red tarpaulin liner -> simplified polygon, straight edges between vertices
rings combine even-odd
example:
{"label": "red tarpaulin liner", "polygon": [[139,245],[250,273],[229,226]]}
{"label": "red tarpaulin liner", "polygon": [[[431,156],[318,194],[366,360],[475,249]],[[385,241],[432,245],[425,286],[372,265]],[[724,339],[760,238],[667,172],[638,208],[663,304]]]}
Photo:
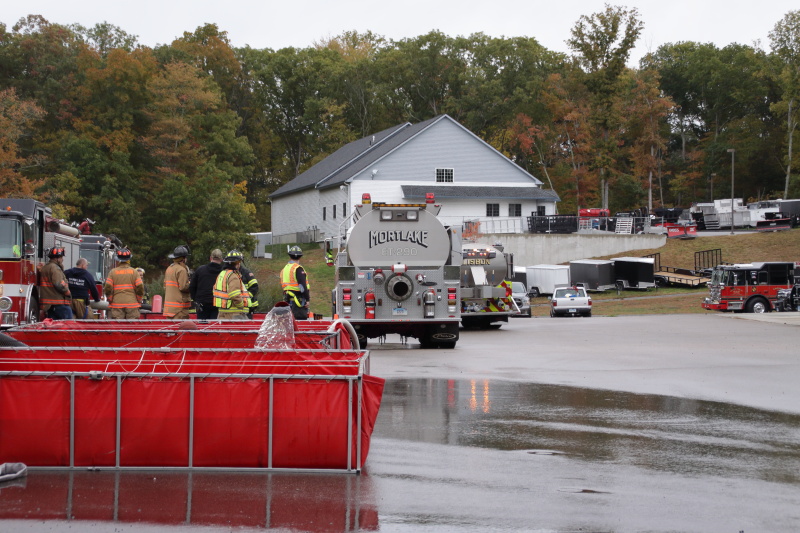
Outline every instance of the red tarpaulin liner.
{"label": "red tarpaulin liner", "polygon": [[[361,469],[367,456],[370,438],[380,404],[384,380],[364,374],[369,353],[352,350],[308,350],[200,349],[148,348],[162,336],[143,331],[143,348],[95,347],[88,348],[8,347],[0,350],[0,458],[38,466],[281,468],[304,469]],[[66,336],[98,335],[67,326],[60,331]],[[55,329],[42,326],[42,345],[56,340],[43,340]],[[227,334],[234,337],[248,333],[230,328]],[[118,334],[107,332],[95,346]],[[176,337],[188,333],[187,340],[199,331],[181,331]]]}

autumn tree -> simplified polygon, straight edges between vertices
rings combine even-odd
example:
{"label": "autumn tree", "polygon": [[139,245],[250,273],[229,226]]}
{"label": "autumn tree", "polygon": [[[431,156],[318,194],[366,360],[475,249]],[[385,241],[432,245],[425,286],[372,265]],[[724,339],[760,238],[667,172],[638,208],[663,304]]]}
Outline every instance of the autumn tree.
{"label": "autumn tree", "polygon": [[782,20],[777,23],[769,35],[771,46],[773,51],[780,63],[778,78],[782,91],[782,99],[774,104],[771,110],[786,117],[786,155],[784,159],[785,169],[785,180],[783,192],[783,197],[788,198],[792,174],[793,162],[796,157],[794,151],[794,141],[798,123],[798,102],[800,95],[800,9],[786,14]]}
{"label": "autumn tree", "polygon": [[247,168],[240,162],[249,160],[252,154],[245,138],[236,135],[239,120],[235,113],[226,108],[218,86],[197,67],[183,63],[169,63],[147,85],[153,97],[147,111],[151,124],[144,142],[152,161],[146,180],[150,206],[144,215],[149,244],[148,256],[152,263],[164,258],[179,243],[205,250],[220,246],[233,247],[248,246],[253,241],[247,234],[253,230],[254,207],[245,198]]}
{"label": "autumn tree", "polygon": [[[649,210],[653,210],[653,181],[655,177],[660,180],[661,159],[666,150],[669,132],[666,126],[666,118],[675,105],[660,92],[657,72],[643,70],[638,72],[630,71],[626,74],[628,96],[618,101],[622,105],[621,116],[625,117],[623,127],[627,144],[630,148],[629,156],[631,163],[631,172],[634,177],[640,180],[643,187],[647,192],[647,205]],[[664,207],[663,189],[659,185],[660,199],[659,204]]]}
{"label": "autumn tree", "polygon": [[31,101],[19,100],[15,88],[0,90],[0,197],[36,198],[36,188],[43,184],[43,180],[29,180],[23,173],[24,167],[33,163],[31,156],[26,156],[23,152],[19,142],[23,137],[31,135],[34,122],[41,119],[44,115],[44,110]]}
{"label": "autumn tree", "polygon": [[594,150],[594,168],[599,174],[600,188],[603,208],[608,208],[609,200],[608,196],[609,180],[612,174],[619,171],[616,164],[619,155],[616,134],[621,122],[621,117],[614,111],[620,107],[615,104],[615,99],[619,97],[619,87],[620,79],[626,68],[626,63],[643,27],[636,9],[627,9],[606,5],[605,10],[590,16],[581,16],[571,31],[571,38],[566,42],[576,54],[576,58],[587,74],[586,84],[592,96],[591,120],[598,133],[593,136]]}

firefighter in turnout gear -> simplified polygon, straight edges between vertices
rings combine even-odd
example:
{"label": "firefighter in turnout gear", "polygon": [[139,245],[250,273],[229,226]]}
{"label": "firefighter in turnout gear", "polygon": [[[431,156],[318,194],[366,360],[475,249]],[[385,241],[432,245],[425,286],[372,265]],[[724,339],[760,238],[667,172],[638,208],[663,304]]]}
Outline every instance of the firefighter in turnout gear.
{"label": "firefighter in turnout gear", "polygon": [[243,283],[239,270],[243,256],[239,251],[231,250],[224,259],[225,267],[218,276],[213,290],[214,304],[219,310],[218,316],[219,320],[247,320],[250,306],[250,295]]}
{"label": "firefighter in turnout gear", "polygon": [[300,258],[303,254],[302,249],[298,246],[291,246],[288,251],[290,260],[281,272],[281,284],[285,299],[290,305],[295,319],[300,320],[307,320],[309,315],[310,285],[305,270],[299,263]]}
{"label": "firefighter in turnout gear", "polygon": [[111,319],[137,319],[141,316],[139,310],[144,293],[144,287],[142,279],[130,264],[132,254],[128,248],[121,248],[116,251],[118,266],[110,271],[104,284],[104,290],[109,302],[109,313]]}
{"label": "firefighter in turnout gear", "polygon": [[189,254],[189,249],[185,246],[178,246],[168,257],[174,261],[166,270],[164,282],[165,287],[164,310],[164,317],[179,320],[188,319],[191,305],[191,297],[189,288],[190,284],[190,272],[185,260]]}
{"label": "firefighter in turnout gear", "polygon": [[249,307],[248,318],[252,319],[259,305],[257,300],[257,296],[259,289],[258,281],[253,273],[242,265],[240,265],[239,270],[243,283],[250,295],[250,303]]}
{"label": "firefighter in turnout gear", "polygon": [[73,319],[73,314],[71,308],[71,296],[66,278],[63,269],[63,264],[65,253],[65,249],[61,247],[52,247],[48,251],[49,262],[40,269],[40,289],[41,305],[48,318],[55,319]]}

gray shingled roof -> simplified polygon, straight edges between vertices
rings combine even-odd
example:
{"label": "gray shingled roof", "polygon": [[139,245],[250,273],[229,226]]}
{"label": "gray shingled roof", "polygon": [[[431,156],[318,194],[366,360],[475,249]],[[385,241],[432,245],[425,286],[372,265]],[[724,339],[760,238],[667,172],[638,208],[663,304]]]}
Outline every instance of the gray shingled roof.
{"label": "gray shingled roof", "polygon": [[501,187],[479,186],[455,186],[402,185],[403,196],[407,199],[425,198],[425,193],[434,193],[436,199],[454,198],[461,199],[522,199],[531,200],[560,201],[559,197],[555,191],[536,187]]}
{"label": "gray shingled roof", "polygon": [[414,125],[405,123],[353,142],[344,146],[272,193],[269,197],[274,198],[317,187],[321,189],[339,186],[415,135],[443,117],[442,115]]}

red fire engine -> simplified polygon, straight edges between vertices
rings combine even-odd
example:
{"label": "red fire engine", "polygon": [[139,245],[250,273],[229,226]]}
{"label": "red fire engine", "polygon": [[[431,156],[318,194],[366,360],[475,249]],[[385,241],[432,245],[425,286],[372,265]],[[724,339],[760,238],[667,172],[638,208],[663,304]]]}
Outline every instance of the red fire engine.
{"label": "red fire engine", "polygon": [[47,249],[55,246],[64,247],[65,253],[64,265],[73,265],[79,256],[79,245],[78,230],[53,218],[51,210],[42,203],[31,199],[0,199],[0,327],[5,328],[38,321],[40,316],[37,280],[37,268],[39,264],[48,262]]}
{"label": "red fire engine", "polygon": [[701,305],[706,309],[724,311],[743,311],[755,313],[764,313],[774,310],[779,290],[793,287],[795,276],[800,276],[800,262],[760,262],[762,263],[722,265],[713,268],[711,280],[708,284],[710,293]]}

